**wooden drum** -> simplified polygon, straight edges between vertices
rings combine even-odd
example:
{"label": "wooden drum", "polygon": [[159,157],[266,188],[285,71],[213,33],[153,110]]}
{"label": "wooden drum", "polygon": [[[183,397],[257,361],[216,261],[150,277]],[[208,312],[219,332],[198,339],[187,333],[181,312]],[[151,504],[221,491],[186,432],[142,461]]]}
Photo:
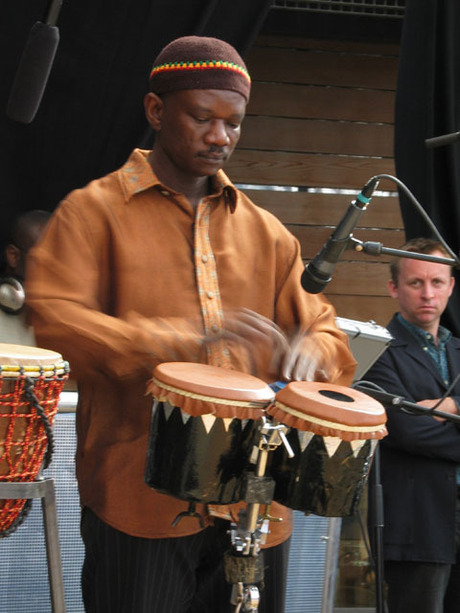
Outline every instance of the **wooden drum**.
{"label": "wooden drum", "polygon": [[249,464],[249,458],[264,408],[274,399],[274,392],[267,384],[253,376],[236,371],[202,364],[173,362],[160,364],[156,367],[148,389],[154,397],[145,479],[149,486],[159,491],[186,501],[219,504],[228,504],[240,501],[244,495],[243,489],[244,473]]}
{"label": "wooden drum", "polygon": [[365,394],[350,388],[325,383],[292,382],[276,394],[275,402],[266,410],[272,417],[290,428],[287,437],[295,455],[290,459],[283,445],[272,454],[269,471],[276,483],[274,496],[275,500],[293,509],[322,516],[344,517],[354,513],[368,475],[377,440],[387,435],[385,410],[381,404]]}
{"label": "wooden drum", "polygon": [[[38,475],[46,453],[45,466],[50,462],[52,450],[52,423],[57,412],[58,400],[69,371],[67,362],[63,361],[60,354],[40,348],[7,344],[0,344],[0,482],[27,482],[34,481]],[[25,500],[9,500],[0,500],[0,536],[6,536],[22,521],[26,504]]]}

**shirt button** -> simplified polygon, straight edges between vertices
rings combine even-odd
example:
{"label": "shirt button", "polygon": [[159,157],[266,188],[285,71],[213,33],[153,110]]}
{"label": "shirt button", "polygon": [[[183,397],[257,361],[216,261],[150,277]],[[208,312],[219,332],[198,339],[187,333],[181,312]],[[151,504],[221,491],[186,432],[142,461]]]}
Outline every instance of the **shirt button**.
{"label": "shirt button", "polygon": [[201,257],[201,259],[203,263],[207,263],[208,259],[208,256],[205,254],[204,253]]}
{"label": "shirt button", "polygon": [[219,326],[217,324],[213,324],[211,327],[212,332],[217,334],[219,331]]}
{"label": "shirt button", "polygon": [[212,299],[214,296],[213,292],[209,291],[208,291],[206,295],[207,295],[208,299]]}
{"label": "shirt button", "polygon": [[428,351],[428,348],[427,347],[423,347],[424,352],[425,351]]}

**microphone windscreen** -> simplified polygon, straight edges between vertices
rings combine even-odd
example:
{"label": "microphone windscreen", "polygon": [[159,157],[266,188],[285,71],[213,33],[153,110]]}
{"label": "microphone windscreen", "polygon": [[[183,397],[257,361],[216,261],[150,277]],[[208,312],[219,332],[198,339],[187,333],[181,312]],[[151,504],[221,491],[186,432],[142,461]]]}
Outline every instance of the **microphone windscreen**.
{"label": "microphone windscreen", "polygon": [[34,118],[40,104],[53,63],[59,41],[59,29],[55,26],[36,22],[32,28],[18,67],[9,98],[7,108],[7,116],[12,120],[24,123],[30,123]]}

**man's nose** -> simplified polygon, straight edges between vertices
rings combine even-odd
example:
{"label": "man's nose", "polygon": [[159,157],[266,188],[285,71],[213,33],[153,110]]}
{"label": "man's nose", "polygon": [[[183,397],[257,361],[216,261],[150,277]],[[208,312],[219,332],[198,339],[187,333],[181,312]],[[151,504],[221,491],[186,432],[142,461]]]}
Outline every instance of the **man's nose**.
{"label": "man's nose", "polygon": [[211,144],[222,147],[230,144],[230,139],[226,127],[225,122],[218,120],[216,120],[211,123],[210,128],[206,135],[206,141]]}
{"label": "man's nose", "polygon": [[422,296],[427,299],[432,298],[434,294],[434,290],[431,284],[427,282],[423,284],[422,291]]}

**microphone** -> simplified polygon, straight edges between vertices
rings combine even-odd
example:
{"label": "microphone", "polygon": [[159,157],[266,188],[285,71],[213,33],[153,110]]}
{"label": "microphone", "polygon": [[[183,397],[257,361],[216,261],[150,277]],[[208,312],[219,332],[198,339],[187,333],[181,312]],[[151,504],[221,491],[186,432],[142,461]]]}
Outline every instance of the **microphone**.
{"label": "microphone", "polygon": [[430,138],[425,140],[425,144],[427,148],[432,148],[436,147],[450,144],[460,140],[460,132],[455,132],[457,133],[452,133],[443,135],[436,137]]}
{"label": "microphone", "polygon": [[46,19],[46,23],[36,22],[32,28],[21,58],[10,93],[6,112],[8,117],[15,121],[28,124],[34,119],[43,95],[53,63],[59,41],[59,30],[55,25],[63,0],[52,0]]}
{"label": "microphone", "polygon": [[356,226],[361,215],[366,209],[368,204],[375,189],[379,182],[378,178],[372,177],[366,184],[358,195],[355,201],[351,203],[343,218],[321,250],[306,267],[301,277],[301,284],[304,290],[313,294],[319,293],[324,290],[326,286],[331,280],[334,269],[342,254],[348,246],[352,236],[352,231]]}

